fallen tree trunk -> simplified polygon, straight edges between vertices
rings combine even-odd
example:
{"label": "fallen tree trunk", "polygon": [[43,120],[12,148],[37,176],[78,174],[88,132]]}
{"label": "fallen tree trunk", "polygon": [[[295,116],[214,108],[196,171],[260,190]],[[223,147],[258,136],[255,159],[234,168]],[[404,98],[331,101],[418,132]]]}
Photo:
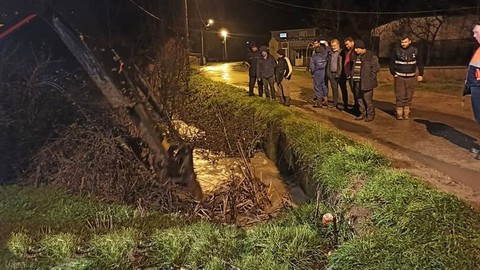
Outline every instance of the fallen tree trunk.
{"label": "fallen tree trunk", "polygon": [[[153,153],[155,157],[154,161],[166,174],[172,181],[186,185],[192,189],[192,195],[197,199],[201,199],[202,195],[201,188],[197,181],[193,168],[193,147],[184,144],[174,148],[165,148],[162,143],[165,133],[156,129],[156,125],[145,106],[138,100],[132,102],[124,96],[101,65],[88,47],[79,36],[74,33],[59,17],[54,16],[52,20],[54,29],[68,48],[79,62],[98,88],[107,99],[113,108],[117,109],[119,113],[127,114],[140,132],[140,135]],[[127,81],[132,84],[132,81],[125,75]],[[134,91],[137,91],[136,86],[132,85]]]}

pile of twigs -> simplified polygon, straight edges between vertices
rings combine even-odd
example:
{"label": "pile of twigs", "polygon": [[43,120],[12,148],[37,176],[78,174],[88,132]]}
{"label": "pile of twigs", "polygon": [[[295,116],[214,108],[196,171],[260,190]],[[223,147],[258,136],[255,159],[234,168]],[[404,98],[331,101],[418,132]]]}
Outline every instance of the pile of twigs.
{"label": "pile of twigs", "polygon": [[150,154],[147,148],[142,146],[140,140],[118,134],[122,131],[116,131],[90,123],[81,125],[73,124],[63,131],[60,136],[45,146],[34,156],[30,167],[24,176],[26,182],[38,185],[44,183],[48,185],[60,188],[74,194],[83,195],[93,195],[102,201],[109,202],[125,203],[135,205],[142,201],[142,206],[168,212],[194,208],[189,202],[182,200],[183,188],[167,181],[165,176],[152,169],[149,163]]}

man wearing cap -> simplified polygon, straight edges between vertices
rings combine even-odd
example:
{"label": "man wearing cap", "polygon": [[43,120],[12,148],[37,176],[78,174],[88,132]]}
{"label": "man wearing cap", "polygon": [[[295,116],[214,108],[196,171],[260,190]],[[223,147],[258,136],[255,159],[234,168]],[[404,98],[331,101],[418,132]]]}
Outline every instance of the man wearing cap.
{"label": "man wearing cap", "polygon": [[[390,59],[390,72],[394,78],[394,90],[396,98],[396,116],[397,120],[410,119],[411,104],[414,92],[415,83],[423,80],[424,68],[422,59],[416,47],[411,45],[412,41],[407,35],[403,35],[400,42],[400,46],[396,46],[392,52]],[[416,71],[417,67],[419,75],[415,81]]]}
{"label": "man wearing cap", "polygon": [[378,58],[374,53],[366,49],[365,44],[362,40],[355,40],[355,53],[353,61],[352,76],[354,89],[356,93],[356,97],[358,100],[360,112],[361,114],[354,120],[363,120],[367,122],[373,121],[375,116],[375,110],[373,102],[373,89],[378,86],[377,75],[380,69]]}
{"label": "man wearing cap", "polygon": [[290,61],[288,57],[287,58],[284,49],[280,49],[276,51],[278,55],[276,71],[276,77],[275,75],[277,85],[279,90],[279,94],[282,100],[282,103],[286,106],[290,106],[290,102],[291,100],[290,96],[289,83],[293,69]]}
{"label": "man wearing cap", "polygon": [[258,88],[258,95],[261,96],[263,95],[263,84],[259,77],[258,79],[257,76],[257,71],[256,73],[257,63],[258,59],[261,57],[260,52],[255,42],[251,42],[249,46],[250,50],[247,56],[247,64],[249,68],[249,96],[253,96],[254,94],[254,90],[255,82],[257,82]]}

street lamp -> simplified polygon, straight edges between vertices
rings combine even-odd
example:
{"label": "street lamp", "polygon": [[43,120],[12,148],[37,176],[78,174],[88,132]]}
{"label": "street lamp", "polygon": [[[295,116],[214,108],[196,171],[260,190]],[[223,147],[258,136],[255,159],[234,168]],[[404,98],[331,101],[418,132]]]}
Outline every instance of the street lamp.
{"label": "street lamp", "polygon": [[227,55],[227,41],[228,31],[225,29],[224,29],[220,31],[221,36],[224,38],[224,62],[226,62],[228,58]]}
{"label": "street lamp", "polygon": [[204,40],[204,29],[208,29],[208,27],[212,25],[215,22],[211,19],[209,19],[206,25],[203,21],[202,23],[201,32],[201,65],[203,65],[206,63],[205,58]]}

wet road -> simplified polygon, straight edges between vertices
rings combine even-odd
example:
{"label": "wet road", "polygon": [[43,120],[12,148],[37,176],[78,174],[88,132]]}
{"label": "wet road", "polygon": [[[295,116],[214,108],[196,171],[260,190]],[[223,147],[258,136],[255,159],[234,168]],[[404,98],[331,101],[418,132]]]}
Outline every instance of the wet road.
{"label": "wet road", "polygon": [[[477,146],[480,135],[480,126],[473,121],[470,102],[466,99],[465,106],[461,105],[460,90],[456,93],[447,93],[424,91],[416,91],[412,108],[412,119],[408,121],[396,121],[394,114],[394,97],[392,87],[380,87],[375,90],[374,99],[377,110],[375,121],[369,123],[354,121],[354,116],[348,113],[332,109],[313,108],[309,102],[313,95],[311,77],[301,71],[295,71],[291,81],[291,87],[293,103],[292,109],[300,111],[308,115],[314,120],[343,131],[351,137],[359,141],[371,144],[391,159],[396,167],[406,170],[418,176],[435,187],[448,192],[453,193],[467,200],[474,206],[480,209],[480,161],[475,159],[469,151],[471,147]],[[235,63],[211,64],[199,68],[201,74],[216,81],[220,81],[247,89],[248,85],[248,75],[246,67],[240,62]],[[348,100],[353,101],[351,95]]]}

